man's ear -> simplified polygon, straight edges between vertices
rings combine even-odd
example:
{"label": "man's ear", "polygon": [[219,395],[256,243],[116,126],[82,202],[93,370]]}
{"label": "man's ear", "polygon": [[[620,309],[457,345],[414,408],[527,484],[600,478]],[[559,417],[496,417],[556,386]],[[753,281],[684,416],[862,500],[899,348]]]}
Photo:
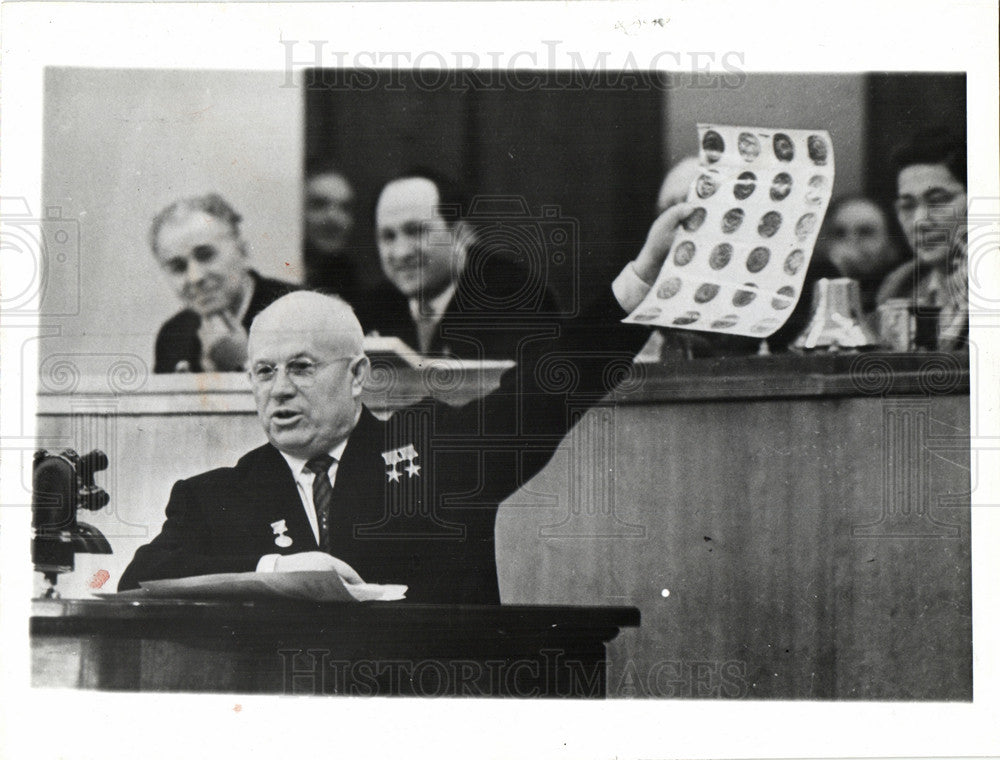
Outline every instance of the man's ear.
{"label": "man's ear", "polygon": [[467,250],[475,241],[475,231],[472,225],[461,219],[452,224],[452,233],[455,239],[456,245],[461,245]]}
{"label": "man's ear", "polygon": [[466,265],[468,253],[470,249],[475,241],[475,232],[473,226],[462,220],[458,220],[452,226],[452,230],[454,257],[453,264],[455,275],[460,275],[464,270]]}
{"label": "man's ear", "polygon": [[351,361],[349,368],[352,378],[351,384],[352,396],[356,398],[362,394],[370,372],[370,359],[363,354]]}

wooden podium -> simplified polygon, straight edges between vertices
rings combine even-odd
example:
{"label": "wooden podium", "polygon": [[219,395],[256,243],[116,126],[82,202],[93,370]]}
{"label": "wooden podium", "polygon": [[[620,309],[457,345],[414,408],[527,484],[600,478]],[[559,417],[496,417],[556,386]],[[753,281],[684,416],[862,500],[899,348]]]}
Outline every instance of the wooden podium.
{"label": "wooden podium", "polygon": [[[973,401],[986,377],[969,374],[969,354],[842,354],[751,356],[637,365],[636,376],[583,416],[543,471],[500,507],[495,533],[500,599],[517,604],[632,604],[642,612],[642,635],[623,636],[608,646],[607,688],[609,697],[971,701],[973,697],[971,531],[973,514],[992,501],[971,474],[986,466],[974,412],[983,413]],[[76,555],[76,571],[59,579],[64,597],[89,598],[98,572],[114,587],[137,548],[156,535],[171,486],[179,478],[234,463],[253,443],[264,439],[245,376],[223,374],[151,375],[122,392],[109,368],[98,377],[39,393],[37,435],[52,448],[103,449],[112,463],[100,482],[110,484],[113,505],[86,518],[111,540],[115,555]],[[422,372],[384,372],[374,379],[364,401],[381,416],[429,394],[457,403],[496,387],[498,371],[469,371],[447,376],[432,367]],[[699,686],[698,674],[707,667],[714,675],[708,687]],[[185,441],[164,456],[163,441]],[[735,689],[722,676],[738,672]]]}
{"label": "wooden podium", "polygon": [[640,611],[631,607],[475,606],[394,603],[204,602],[173,600],[35,600],[31,620],[32,686],[127,691],[166,691],[375,696],[604,697],[606,692],[605,644],[623,627],[639,625]]}

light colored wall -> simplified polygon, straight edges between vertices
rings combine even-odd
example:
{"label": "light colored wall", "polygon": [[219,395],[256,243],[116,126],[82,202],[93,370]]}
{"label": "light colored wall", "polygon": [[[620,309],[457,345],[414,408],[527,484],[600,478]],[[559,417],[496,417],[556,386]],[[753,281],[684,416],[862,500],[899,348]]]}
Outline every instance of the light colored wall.
{"label": "light colored wall", "polygon": [[664,155],[669,167],[686,155],[696,155],[698,150],[696,124],[705,122],[748,126],[827,129],[830,133],[834,147],[836,173],[834,195],[862,192],[864,183],[864,159],[866,110],[865,97],[865,79],[863,74],[778,74],[749,72],[743,84],[733,89],[678,87],[666,93]]}
{"label": "light colored wall", "polygon": [[147,229],[154,214],[177,197],[215,190],[225,196],[244,217],[243,230],[254,266],[267,275],[300,280],[299,229],[302,135],[302,97],[298,88],[281,88],[281,72],[161,70],[111,70],[58,68],[47,71],[45,82],[43,206],[59,208],[63,223],[79,230],[79,282],[74,267],[51,265],[42,309],[46,313],[79,312],[46,320],[59,326],[59,335],[41,339],[40,361],[54,354],[85,354],[82,372],[101,371],[113,355],[133,354],[151,363],[155,335],[161,323],[180,307],[147,247]]}

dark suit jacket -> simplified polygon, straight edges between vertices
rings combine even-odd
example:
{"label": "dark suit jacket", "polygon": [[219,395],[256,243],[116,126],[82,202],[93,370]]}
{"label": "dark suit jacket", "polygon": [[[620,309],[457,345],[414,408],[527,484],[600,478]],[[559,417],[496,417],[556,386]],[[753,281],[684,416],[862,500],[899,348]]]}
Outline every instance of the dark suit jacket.
{"label": "dark suit jacket", "polygon": [[[201,321],[200,314],[190,309],[185,309],[175,315],[162,325],[156,340],[154,373],[175,373],[180,362],[187,362],[189,372],[203,372],[201,361],[202,348],[198,333]],[[247,312],[242,321],[243,326],[248,330],[253,319],[258,313],[280,297],[297,289],[294,285],[277,280],[262,277],[256,272],[250,269],[250,274],[254,282],[254,289]]]}
{"label": "dark suit jacket", "polygon": [[362,302],[367,292],[362,271],[361,262],[367,258],[376,255],[372,252],[352,247],[333,257],[319,252],[306,245],[303,251],[303,263],[305,267],[305,281],[308,288],[324,293],[337,295],[355,307]]}
{"label": "dark suit jacket", "polygon": [[[611,297],[565,327],[558,338],[527,344],[517,368],[504,373],[499,390],[460,409],[427,400],[399,412],[383,423],[364,410],[343,454],[335,482],[331,531],[333,554],[352,565],[366,581],[409,585],[408,599],[422,602],[499,603],[493,527],[499,503],[542,468],[580,413],[604,397],[649,334],[643,329],[620,323],[621,310]],[[139,549],[119,583],[119,590],[134,588],[139,581],[223,572],[253,571],[261,555],[317,550],[290,468],[274,448],[268,444],[245,455],[233,468],[221,468],[177,483],[172,490],[162,531],[151,543]],[[278,548],[271,524],[284,519],[293,545]],[[417,456],[390,465],[382,455],[412,447]]]}
{"label": "dark suit jacket", "polygon": [[[444,314],[427,353],[431,355],[448,355],[465,359],[515,359],[520,343],[534,336],[552,333],[560,321],[560,312],[557,300],[547,286],[529,270],[514,262],[493,256],[478,256],[470,253],[469,263],[458,282],[455,293]],[[365,333],[376,331],[381,335],[397,337],[414,349],[420,350],[416,327],[410,312],[407,298],[386,281],[354,306]]]}

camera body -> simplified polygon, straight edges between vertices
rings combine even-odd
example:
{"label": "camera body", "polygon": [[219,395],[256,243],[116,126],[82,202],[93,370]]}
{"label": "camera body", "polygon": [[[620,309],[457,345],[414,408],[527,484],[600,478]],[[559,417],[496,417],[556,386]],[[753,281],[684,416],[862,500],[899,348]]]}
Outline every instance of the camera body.
{"label": "camera body", "polygon": [[77,520],[77,514],[80,509],[95,511],[107,505],[110,500],[108,493],[94,483],[94,474],[107,468],[109,459],[102,451],[95,450],[81,457],[74,450],[66,450],[58,454],[51,454],[43,449],[35,453],[33,468],[32,515],[32,560],[35,570],[43,573],[50,585],[46,597],[56,596],[54,588],[59,574],[73,571],[75,553],[111,554],[112,550],[106,538],[94,527]]}

